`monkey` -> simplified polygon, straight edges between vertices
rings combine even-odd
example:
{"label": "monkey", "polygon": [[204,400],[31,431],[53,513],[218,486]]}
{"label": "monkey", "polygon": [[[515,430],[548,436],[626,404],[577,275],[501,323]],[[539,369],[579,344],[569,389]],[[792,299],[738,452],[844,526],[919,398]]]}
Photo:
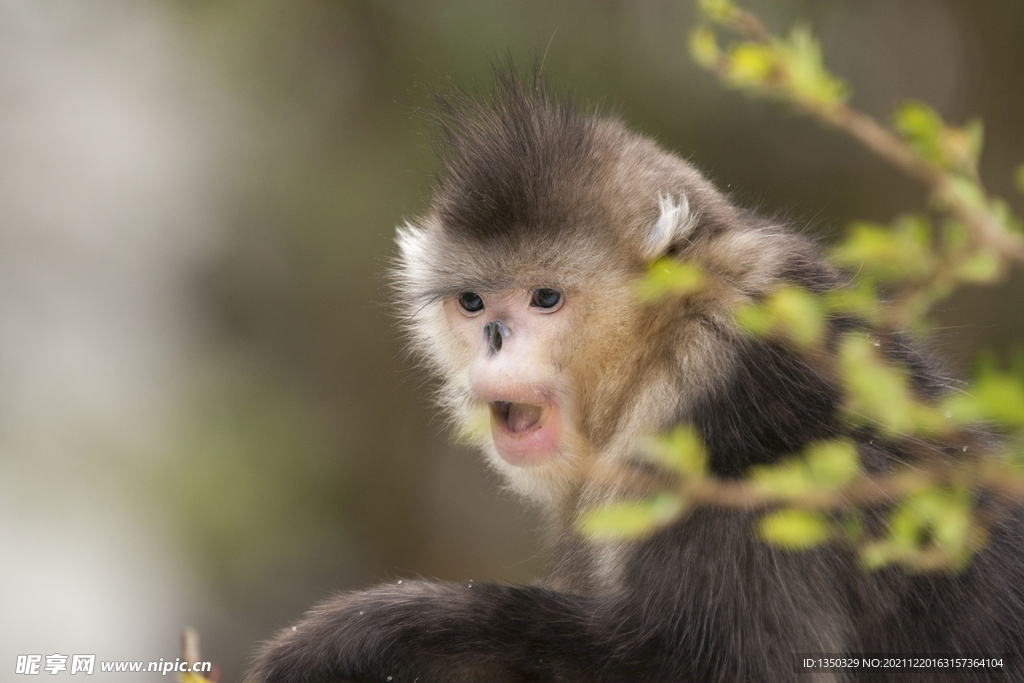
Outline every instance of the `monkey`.
{"label": "monkey", "polygon": [[[261,648],[249,674],[250,683],[327,683],[331,681],[654,683],[682,681],[874,681],[935,680],[935,672],[864,668],[799,675],[797,653],[966,653],[1006,655],[1008,669],[957,671],[954,680],[1024,680],[1024,530],[1019,513],[994,523],[987,547],[959,574],[913,574],[894,568],[865,573],[850,549],[832,544],[797,553],[764,542],[753,532],[756,512],[701,506],[646,537],[607,543],[580,533],[580,516],[601,503],[639,498],[663,475],[638,455],[648,435],[691,423],[707,449],[710,473],[730,480],[824,439],[847,437],[855,442],[865,470],[884,472],[907,459],[894,442],[843,419],[843,387],[786,343],[744,335],[732,315],[738,305],[762,300],[779,286],[796,285],[821,294],[848,284],[807,235],[735,204],[689,163],[612,117],[585,112],[570,99],[509,69],[498,73],[490,96],[449,95],[439,99],[439,169],[428,211],[398,229],[395,277],[401,315],[415,353],[440,381],[437,400],[514,490],[543,508],[553,526],[550,571],[543,581],[528,585],[402,581],[330,598]],[[689,296],[637,302],[635,281],[661,257],[695,263],[708,275],[705,285]],[[886,353],[905,367],[916,395],[934,401],[948,389],[937,365],[908,338],[893,334]],[[829,324],[832,336],[857,324],[837,318]]]}

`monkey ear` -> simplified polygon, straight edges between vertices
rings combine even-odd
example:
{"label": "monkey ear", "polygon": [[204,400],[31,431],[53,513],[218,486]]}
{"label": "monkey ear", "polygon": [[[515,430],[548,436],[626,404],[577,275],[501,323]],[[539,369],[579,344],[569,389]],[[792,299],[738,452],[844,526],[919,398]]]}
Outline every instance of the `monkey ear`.
{"label": "monkey ear", "polygon": [[394,263],[392,272],[397,282],[402,283],[402,288],[406,290],[427,287],[435,279],[435,275],[430,266],[436,259],[430,248],[431,241],[425,228],[410,221],[397,229],[397,235],[398,255]]}
{"label": "monkey ear", "polygon": [[406,221],[404,225],[397,228],[398,263],[406,272],[408,276],[414,277],[426,268],[428,263],[434,263],[436,258],[431,249],[432,241],[428,234],[427,226],[422,222]]}
{"label": "monkey ear", "polygon": [[660,215],[647,236],[644,246],[644,255],[647,260],[654,260],[665,254],[673,243],[686,238],[696,225],[697,217],[690,210],[689,202],[685,194],[674,197],[667,195],[658,195]]}

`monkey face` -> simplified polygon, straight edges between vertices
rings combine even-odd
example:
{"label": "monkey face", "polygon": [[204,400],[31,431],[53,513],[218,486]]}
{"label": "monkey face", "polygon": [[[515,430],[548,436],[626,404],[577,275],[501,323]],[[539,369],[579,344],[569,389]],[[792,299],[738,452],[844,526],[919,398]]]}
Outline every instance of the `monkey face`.
{"label": "monkey face", "polygon": [[557,288],[540,287],[532,290],[518,289],[484,293],[462,292],[446,301],[444,307],[446,319],[455,337],[469,351],[468,382],[474,399],[489,406],[492,439],[496,451],[509,465],[530,466],[545,463],[558,453],[561,443],[563,415],[550,352],[568,332],[575,307]]}

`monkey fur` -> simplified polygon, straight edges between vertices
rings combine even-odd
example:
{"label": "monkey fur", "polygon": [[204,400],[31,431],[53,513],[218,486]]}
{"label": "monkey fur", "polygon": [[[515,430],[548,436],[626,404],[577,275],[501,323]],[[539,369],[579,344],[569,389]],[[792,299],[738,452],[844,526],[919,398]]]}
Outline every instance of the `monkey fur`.
{"label": "monkey fur", "polygon": [[[773,463],[817,440],[846,436],[855,442],[866,471],[882,472],[907,459],[896,444],[843,420],[841,388],[785,345],[751,338],[738,331],[731,312],[789,283],[822,293],[845,284],[809,239],[734,205],[691,165],[615,120],[582,113],[538,84],[504,71],[490,98],[447,97],[441,100],[441,169],[428,213],[399,229],[395,282],[414,350],[442,380],[438,400],[461,426],[491,419],[491,432],[476,430],[480,448],[513,488],[545,507],[555,527],[550,575],[541,583],[523,586],[406,581],[341,595],[321,604],[262,648],[250,673],[251,683],[325,683],[336,681],[663,683],[682,681],[1024,681],[1024,533],[1018,513],[995,523],[988,545],[960,574],[909,574],[896,568],[864,573],[850,550],[834,546],[796,553],[763,543],[752,530],[755,513],[709,507],[696,510],[646,538],[630,542],[597,542],[576,531],[581,514],[601,503],[641,496],[645,488],[630,478],[643,437],[687,422],[695,426],[708,452],[710,472],[723,478],[739,478],[752,465]],[[1008,669],[949,672],[868,669],[797,674],[797,653],[1005,654]],[[686,297],[639,304],[633,285],[654,260],[665,255],[696,264],[708,277],[703,289]],[[942,396],[948,383],[910,342],[894,335],[886,353],[907,368],[915,393],[928,400]],[[834,321],[832,336],[853,323]]]}

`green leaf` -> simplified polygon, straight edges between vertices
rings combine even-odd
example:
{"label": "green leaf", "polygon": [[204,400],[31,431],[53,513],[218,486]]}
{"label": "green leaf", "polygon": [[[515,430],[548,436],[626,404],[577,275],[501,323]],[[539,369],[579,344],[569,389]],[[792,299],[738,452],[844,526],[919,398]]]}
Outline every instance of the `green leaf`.
{"label": "green leaf", "polygon": [[750,468],[748,475],[750,479],[762,489],[770,494],[787,497],[800,495],[814,489],[816,485],[808,468],[805,463],[795,458],[791,458],[772,465],[757,466]]}
{"label": "green leaf", "polygon": [[984,210],[988,210],[987,202],[983,191],[976,182],[962,176],[954,175],[948,178],[947,190],[963,203],[973,208]]}
{"label": "green leaf", "polygon": [[178,673],[178,683],[212,683],[212,681],[201,674],[192,672],[185,673]]}
{"label": "green leaf", "polygon": [[650,444],[650,449],[660,462],[675,471],[688,477],[702,477],[706,474],[707,464],[707,455],[699,435],[693,425],[684,425],[677,427],[667,434],[652,440]]}
{"label": "green leaf", "polygon": [[1022,193],[1024,193],[1024,163],[1023,165],[1018,166],[1015,172],[1015,179],[1018,190]]}
{"label": "green leaf", "polygon": [[968,423],[989,421],[1006,426],[1017,427],[1024,426],[1024,385],[1019,378],[992,370],[986,370],[963,392],[951,395],[942,404],[958,423]]}
{"label": "green leaf", "polygon": [[793,27],[785,40],[777,45],[785,57],[789,80],[788,85],[792,95],[795,99],[822,105],[833,105],[843,101],[849,96],[848,86],[829,72],[824,66],[821,49],[809,26],[801,24]]}
{"label": "green leaf", "polygon": [[730,57],[725,76],[735,86],[764,86],[775,70],[776,53],[772,46],[755,43],[740,43],[731,48]]}
{"label": "green leaf", "polygon": [[697,27],[691,32],[689,40],[689,47],[691,56],[697,63],[706,68],[714,67],[719,61],[722,55],[713,32],[709,27],[701,25]]}
{"label": "green leaf", "polygon": [[860,552],[860,561],[863,568],[868,571],[874,571],[882,568],[897,561],[901,554],[896,549],[894,544],[889,541],[877,541],[868,543],[861,547]]}
{"label": "green leaf", "polygon": [[651,303],[670,296],[682,297],[699,292],[704,286],[704,276],[700,269],[694,265],[677,261],[667,257],[662,257],[653,262],[649,267],[647,272],[638,282],[636,287],[637,295],[643,303]]}
{"label": "green leaf", "polygon": [[709,18],[722,23],[727,23],[733,21],[739,13],[738,9],[733,3],[728,0],[700,0],[699,5],[701,12]]}
{"label": "green leaf", "polygon": [[853,222],[844,241],[832,250],[832,259],[840,266],[859,269],[863,277],[885,282],[896,282],[917,279],[928,273],[934,260],[931,251],[931,225],[926,217],[916,214],[909,214],[897,218],[892,228],[866,221]]}
{"label": "green leaf", "polygon": [[981,283],[990,283],[995,281],[1000,277],[1002,270],[1002,264],[996,254],[990,251],[979,251],[956,269],[956,277],[964,282]]}
{"label": "green leaf", "polygon": [[588,537],[597,540],[632,540],[644,537],[676,519],[683,510],[683,504],[679,497],[663,494],[647,500],[631,502],[618,502],[593,509],[584,514],[579,526],[582,533]]}
{"label": "green leaf", "polygon": [[969,534],[971,526],[971,504],[970,493],[964,488],[946,489],[935,487],[914,493],[901,503],[892,513],[890,519],[891,539],[901,547],[905,547],[909,551],[916,551],[932,542],[953,558],[957,558],[967,551]]}
{"label": "green leaf", "polygon": [[827,292],[822,298],[826,312],[837,315],[853,315],[869,323],[876,321],[879,316],[880,307],[878,297],[873,286],[868,278],[858,278],[854,285]]}
{"label": "green leaf", "polygon": [[935,544],[955,558],[959,557],[968,551],[969,534],[971,529],[972,515],[970,503],[965,497],[957,496],[944,499],[944,505],[936,511],[931,520]]}
{"label": "green leaf", "polygon": [[844,336],[840,343],[839,352],[840,368],[847,395],[847,413],[854,422],[871,424],[880,427],[885,434],[900,434],[912,431],[917,423],[917,412],[915,403],[909,391],[906,374],[882,359],[876,348],[880,343],[878,339],[868,335],[852,333]]}
{"label": "green leaf", "polygon": [[823,486],[843,486],[860,471],[860,460],[855,444],[848,439],[830,441],[816,442],[807,448],[805,457],[810,474],[816,483]]}
{"label": "green leaf", "polygon": [[887,538],[864,545],[861,550],[861,562],[867,569],[876,569],[888,564],[901,563],[911,570],[936,569],[935,549],[948,559],[939,561],[943,567],[959,570],[966,566],[973,551],[972,546],[978,534],[972,520],[972,494],[967,488],[958,486],[951,488],[934,487],[918,491],[904,499],[889,515],[889,532]]}
{"label": "green leaf", "polygon": [[801,510],[791,510],[776,511],[762,518],[759,526],[760,534],[763,539],[787,549],[798,550],[814,547],[828,540],[832,533],[831,525],[822,514]]}
{"label": "green leaf", "polygon": [[946,156],[943,149],[941,137],[945,128],[944,123],[935,110],[926,104],[916,101],[909,101],[900,105],[895,112],[893,120],[894,127],[915,151],[925,160],[935,165],[942,166],[946,165]]}
{"label": "green leaf", "polygon": [[762,338],[769,337],[774,324],[774,317],[764,308],[755,304],[744,304],[737,307],[734,313],[734,318],[737,325],[742,331],[751,336]]}
{"label": "green leaf", "polygon": [[778,290],[768,299],[767,306],[769,311],[783,328],[788,337],[799,346],[807,348],[817,345],[824,332],[825,322],[820,300],[813,294],[802,288],[796,287],[785,287]]}
{"label": "green leaf", "polygon": [[956,169],[972,174],[982,151],[984,136],[983,123],[978,119],[972,119],[960,128],[947,126],[935,110],[921,102],[911,101],[903,104],[898,108],[893,118],[894,127],[921,158],[934,165],[945,168]]}
{"label": "green leaf", "polygon": [[927,535],[926,521],[908,500],[890,512],[889,523],[889,537],[895,546],[901,548],[904,554],[917,550],[922,541]]}
{"label": "green leaf", "polygon": [[780,288],[774,292],[760,305],[749,304],[738,306],[734,312],[734,319],[741,330],[753,336],[765,337],[775,334],[784,336],[797,345],[806,348],[815,347],[821,339],[825,328],[824,307],[819,297],[802,288],[793,286]]}
{"label": "green leaf", "polygon": [[859,456],[853,443],[847,440],[815,442],[806,449],[800,458],[788,458],[772,465],[757,466],[750,468],[748,477],[763,490],[774,495],[786,497],[796,497],[808,492],[840,487],[845,484],[860,471]]}

